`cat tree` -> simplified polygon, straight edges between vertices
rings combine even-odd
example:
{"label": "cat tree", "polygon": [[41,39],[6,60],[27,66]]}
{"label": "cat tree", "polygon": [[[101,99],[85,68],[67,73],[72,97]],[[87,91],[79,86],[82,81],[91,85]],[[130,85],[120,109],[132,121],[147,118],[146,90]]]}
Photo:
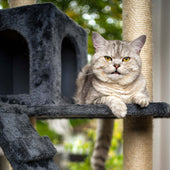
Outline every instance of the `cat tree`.
{"label": "cat tree", "polygon": [[[71,19],[51,4],[38,4],[3,10],[0,10],[0,73],[6,73],[0,75],[0,144],[7,158],[10,162],[14,170],[33,170],[46,169],[53,170],[58,168],[52,159],[56,152],[48,137],[40,137],[30,123],[28,117],[34,116],[40,118],[115,118],[109,107],[102,105],[74,105],[71,99],[74,95],[75,81],[77,74],[86,62],[86,31],[71,20]],[[152,117],[157,118],[165,117],[170,118],[170,106],[165,103],[151,103],[147,108],[140,108],[134,104],[127,104],[128,116],[125,120],[124,125],[124,170],[152,170]],[[124,28],[123,33],[124,39],[128,40],[135,39],[138,35],[147,34],[147,41],[142,52],[143,68],[143,73],[147,80],[147,84],[151,95],[152,80],[151,69],[151,2],[146,0],[141,2],[137,0],[123,0],[123,16]],[[25,0],[20,2],[24,3],[29,1]],[[18,68],[23,71],[17,72]],[[13,64],[13,68],[8,66]]]}

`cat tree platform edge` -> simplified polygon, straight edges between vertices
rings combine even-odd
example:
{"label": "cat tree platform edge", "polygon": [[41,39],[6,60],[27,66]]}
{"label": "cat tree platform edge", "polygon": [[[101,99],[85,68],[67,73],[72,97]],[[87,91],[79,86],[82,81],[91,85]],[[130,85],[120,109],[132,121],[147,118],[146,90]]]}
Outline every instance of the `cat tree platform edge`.
{"label": "cat tree platform edge", "polygon": [[[55,118],[116,118],[107,105],[85,105],[69,104],[63,105],[43,106],[30,106],[14,104],[6,104],[2,103],[4,104],[0,104],[0,114],[3,113],[27,114],[29,116],[34,116],[38,118],[46,119]],[[144,116],[152,116],[155,118],[170,118],[170,105],[166,103],[162,102],[158,103],[150,103],[148,107],[144,108],[140,108],[138,105],[134,104],[127,104],[127,116],[135,116],[139,117]]]}

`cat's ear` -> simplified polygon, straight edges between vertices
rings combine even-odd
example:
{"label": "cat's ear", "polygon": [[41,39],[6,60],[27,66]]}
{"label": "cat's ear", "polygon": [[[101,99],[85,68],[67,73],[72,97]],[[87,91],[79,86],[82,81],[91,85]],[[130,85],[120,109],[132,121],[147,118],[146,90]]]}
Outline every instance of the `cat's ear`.
{"label": "cat's ear", "polygon": [[143,46],[144,46],[146,39],[146,35],[143,35],[139,37],[130,43],[136,51],[138,53],[140,53]]}
{"label": "cat's ear", "polygon": [[107,42],[101,35],[96,32],[92,32],[92,37],[93,45],[95,49],[96,50],[105,46]]}

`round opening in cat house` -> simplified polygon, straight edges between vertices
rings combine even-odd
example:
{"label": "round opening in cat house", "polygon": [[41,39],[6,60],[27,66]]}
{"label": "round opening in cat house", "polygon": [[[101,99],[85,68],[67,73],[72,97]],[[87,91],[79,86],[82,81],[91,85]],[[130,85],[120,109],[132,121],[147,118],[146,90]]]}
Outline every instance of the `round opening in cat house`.
{"label": "round opening in cat house", "polygon": [[61,95],[65,98],[70,99],[74,96],[75,88],[75,84],[77,76],[77,63],[76,50],[73,42],[71,38],[68,36],[69,37],[65,37],[62,42],[61,59],[62,66],[61,71],[62,69],[61,86]]}
{"label": "round opening in cat house", "polygon": [[24,37],[16,31],[7,29],[7,30],[0,31],[0,83],[0,93],[1,95],[20,94],[29,93],[29,52],[28,45]]}

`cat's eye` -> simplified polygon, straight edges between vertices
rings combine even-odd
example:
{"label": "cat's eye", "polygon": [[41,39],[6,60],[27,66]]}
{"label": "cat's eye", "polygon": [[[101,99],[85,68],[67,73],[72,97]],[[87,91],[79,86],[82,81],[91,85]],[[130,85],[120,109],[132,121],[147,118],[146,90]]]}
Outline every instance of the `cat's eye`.
{"label": "cat's eye", "polygon": [[124,62],[128,62],[130,59],[130,57],[125,57],[121,60]]}
{"label": "cat's eye", "polygon": [[110,61],[112,61],[112,58],[109,56],[104,56],[105,60]]}

